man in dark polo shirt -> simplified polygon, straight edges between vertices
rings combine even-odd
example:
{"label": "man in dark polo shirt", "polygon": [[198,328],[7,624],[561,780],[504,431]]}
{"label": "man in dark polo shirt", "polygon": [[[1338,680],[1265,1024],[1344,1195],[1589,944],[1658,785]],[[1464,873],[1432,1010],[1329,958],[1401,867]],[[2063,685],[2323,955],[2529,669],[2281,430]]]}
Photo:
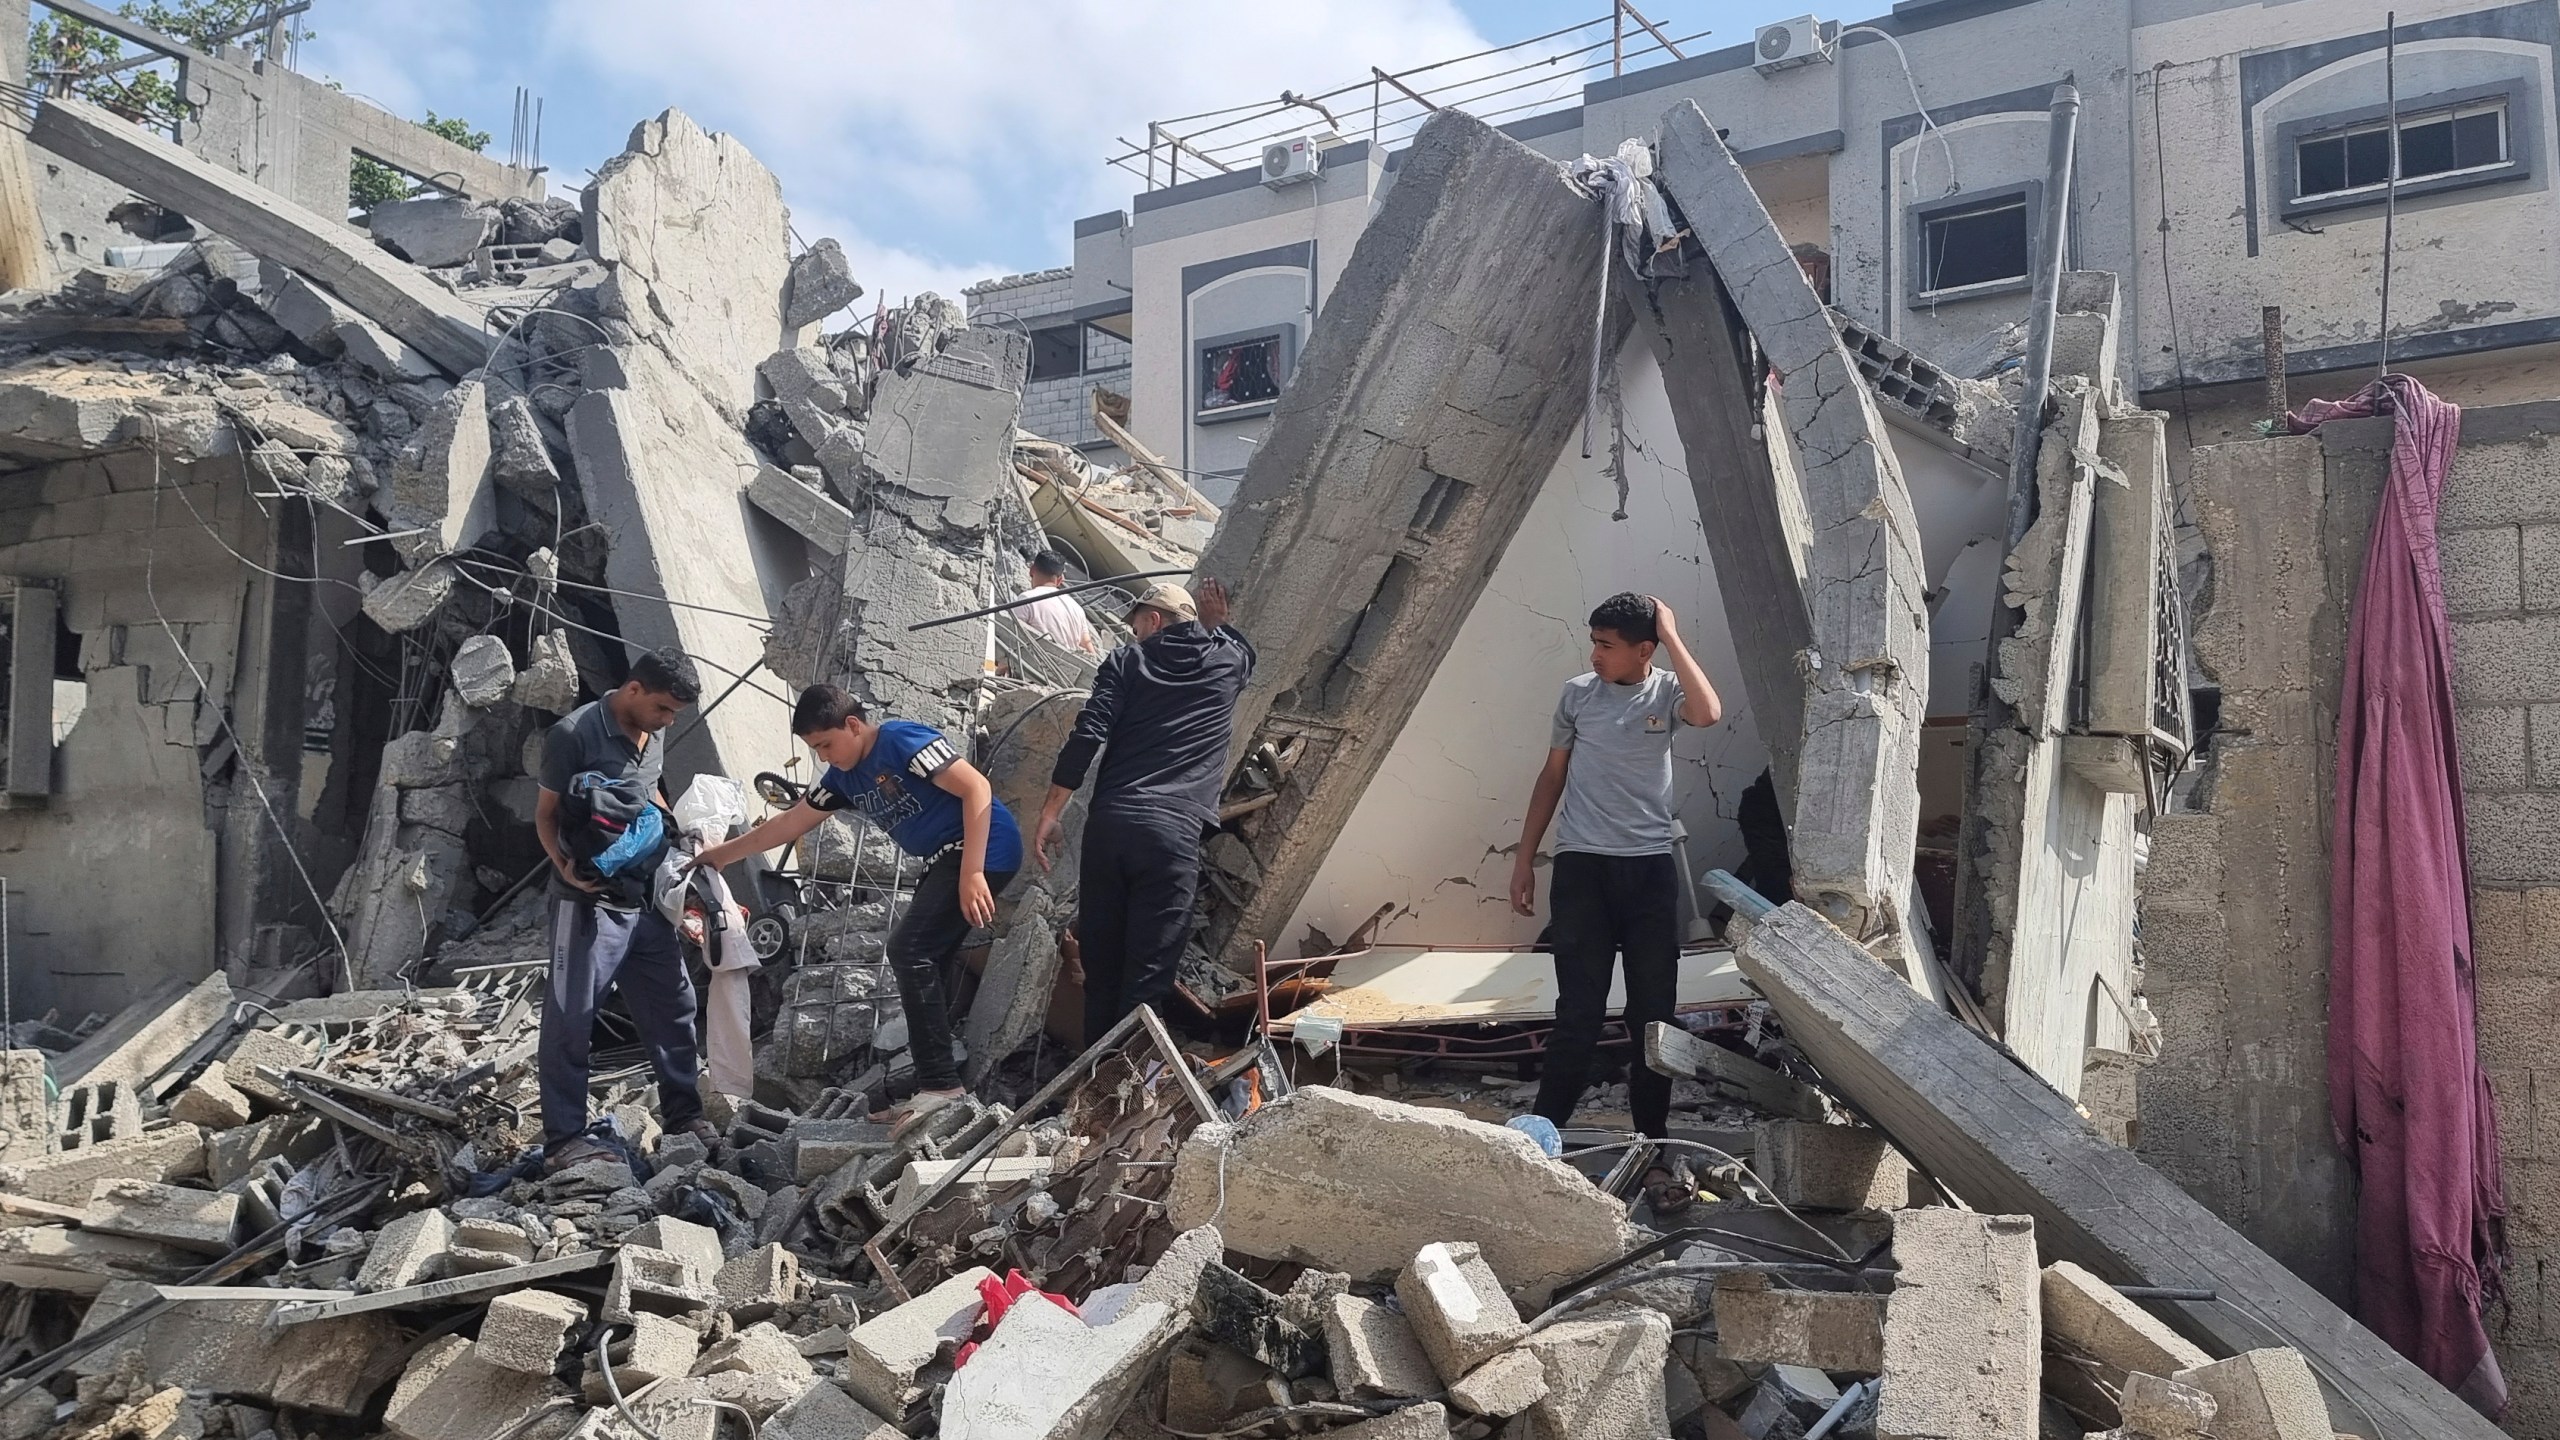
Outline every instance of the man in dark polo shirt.
{"label": "man in dark polo shirt", "polygon": [[644,898],[632,904],[616,898],[563,834],[564,803],[583,774],[600,775],[664,807],[662,732],[701,694],[698,673],[684,653],[669,646],[639,656],[624,685],[564,716],[546,737],[535,826],[552,866],[549,910],[550,958],[539,1048],[540,1091],[547,1167],[555,1169],[610,1153],[587,1137],[590,1041],[596,1013],[606,993],[618,984],[658,1079],[662,1123],[668,1131],[689,1130],[709,1142],[716,1133],[703,1116],[697,1085],[700,1067],[695,1035],[696,997],[672,924]]}

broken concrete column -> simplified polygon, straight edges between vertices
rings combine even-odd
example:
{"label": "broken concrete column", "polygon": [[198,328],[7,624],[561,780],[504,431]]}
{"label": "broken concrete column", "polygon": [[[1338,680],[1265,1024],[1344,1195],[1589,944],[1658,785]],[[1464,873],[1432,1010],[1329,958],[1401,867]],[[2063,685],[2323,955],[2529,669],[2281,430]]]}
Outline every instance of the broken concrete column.
{"label": "broken concrete column", "polygon": [[2299,1351],[2288,1347],[2254,1350],[2217,1362],[2181,1371],[2172,1377],[2178,1383],[2208,1392],[2215,1402],[2214,1433],[2218,1440],[2323,1440],[2334,1432],[2320,1384]]}
{"label": "broken concrete column", "polygon": [[[1885,1320],[1877,1430],[1878,1440],[2037,1440],[2041,1365],[2040,1288],[2033,1221],[2025,1216],[1994,1216],[1943,1208],[1922,1208],[1894,1212],[1894,1253],[1899,1269]],[[1964,1356],[1962,1364],[1947,1364],[1949,1356]]]}
{"label": "broken concrete column", "polygon": [[831,236],[817,241],[790,263],[784,326],[795,330],[818,322],[840,310],[866,292],[853,276],[841,244]]}
{"label": "broken concrete column", "polygon": [[99,1179],[80,1221],[83,1231],[147,1240],[209,1255],[221,1256],[233,1248],[240,1207],[239,1196],[136,1180]]}
{"label": "broken concrete column", "polygon": [[473,1342],[456,1335],[432,1340],[416,1354],[400,1378],[383,1413],[382,1427],[398,1440],[497,1440],[507,1435],[550,1394],[549,1376],[529,1374],[496,1366],[477,1356]]}
{"label": "broken concrete column", "polygon": [[1232,968],[1247,969],[1257,940],[1275,945],[1386,757],[1583,412],[1595,337],[1594,201],[1565,182],[1554,162],[1474,118],[1448,110],[1424,124],[1330,295],[1198,571],[1235,587],[1239,625],[1256,643],[1258,667],[1237,708],[1231,758],[1295,737],[1307,746],[1276,804],[1243,826],[1263,879],[1238,908],[1204,898],[1209,948]]}
{"label": "broken concrete column", "polygon": [[370,1253],[357,1276],[357,1288],[368,1292],[398,1289],[440,1278],[455,1229],[441,1210],[424,1209],[393,1219],[376,1233]]}
{"label": "broken concrete column", "polygon": [[1879,1132],[1860,1126],[1782,1120],[1763,1122],[1755,1130],[1755,1170],[1781,1202],[1792,1206],[1846,1210],[1866,1209],[1893,1210],[1907,1205],[1913,1172],[1908,1163]]}
{"label": "broken concrete column", "polygon": [[385,513],[395,532],[421,532],[395,536],[392,543],[413,567],[465,547],[495,526],[494,496],[487,482],[491,453],[485,386],[476,371],[439,400],[396,457]]}
{"label": "broken concrete column", "polygon": [[1744,1364],[1788,1364],[1832,1371],[1875,1373],[1882,1367],[1886,1296],[1873,1294],[1777,1288],[1765,1273],[1737,1272],[1719,1276],[1713,1293],[1720,1355]]}
{"label": "broken concrete column", "polygon": [[924,1294],[865,1322],[850,1332],[841,1376],[848,1391],[868,1409],[894,1421],[902,1420],[920,1395],[916,1376],[944,1352],[967,1338],[983,1307],[976,1288],[979,1281],[993,1277],[986,1267],[974,1267],[951,1277]]}
{"label": "broken concrete column", "polygon": [[467,264],[495,230],[497,215],[494,208],[460,196],[431,196],[376,205],[367,218],[366,228],[384,248],[418,266],[434,268]]}
{"label": "broken concrete column", "polygon": [[1524,1337],[1528,1329],[1503,1289],[1502,1281],[1472,1242],[1436,1242],[1422,1247],[1396,1281],[1396,1293],[1418,1343],[1443,1381],[1455,1381]]}
{"label": "broken concrete column", "polygon": [[1557,1323],[1523,1341],[1520,1348],[1539,1359],[1547,1392],[1527,1410],[1536,1434],[1576,1440],[1655,1440],[1669,1432],[1663,1379],[1673,1324],[1661,1311],[1628,1306],[1594,1308],[1586,1317]]}
{"label": "broken concrete column", "polygon": [[1823,580],[1811,590],[1814,651],[1809,657],[1790,848],[1797,895],[1860,941],[1883,941],[1900,954],[1918,823],[1917,763],[1929,684],[1927,587],[1916,520],[1882,421],[1822,302],[1713,125],[1694,102],[1683,102],[1665,115],[1658,145],[1658,182],[1679,205],[1775,375],[1788,446],[1796,459],[1813,549],[1807,571]]}
{"label": "broken concrete column", "polygon": [[571,1331],[588,1318],[585,1303],[555,1292],[528,1290],[501,1295],[489,1302],[473,1349],[478,1358],[491,1366],[516,1373],[546,1376],[554,1373]]}
{"label": "broken concrete column", "polygon": [[1323,1329],[1331,1379],[1339,1395],[1356,1400],[1419,1398],[1437,1393],[1443,1386],[1405,1314],[1377,1302],[1346,1294],[1333,1297],[1325,1307]]}
{"label": "broken concrete column", "polygon": [[1452,1234],[1467,1234],[1522,1307],[1543,1306],[1556,1285],[1624,1255],[1636,1243],[1621,1206],[1568,1167],[1549,1160],[1525,1134],[1442,1110],[1427,1109],[1323,1086],[1307,1086],[1233,1127],[1203,1125],[1179,1151],[1168,1213],[1174,1225],[1188,1229],[1218,1215],[1228,1248],[1259,1258],[1296,1261],[1351,1275],[1355,1281],[1384,1282],[1401,1273],[1421,1248]]}
{"label": "broken concrete column", "polygon": [[494,635],[482,634],[469,637],[458,647],[450,665],[450,672],[456,693],[468,704],[484,709],[508,700],[515,676],[511,657],[504,641]]}

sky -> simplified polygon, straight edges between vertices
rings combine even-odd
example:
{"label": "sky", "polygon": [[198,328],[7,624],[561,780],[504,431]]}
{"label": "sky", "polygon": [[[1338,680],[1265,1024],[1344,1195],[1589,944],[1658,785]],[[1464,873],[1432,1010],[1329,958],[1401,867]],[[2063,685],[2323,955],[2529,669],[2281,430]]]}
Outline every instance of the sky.
{"label": "sky", "polygon": [[[543,98],[541,156],[559,193],[574,193],[641,121],[671,106],[740,139],[779,176],[801,240],[837,237],[862,284],[893,303],[928,288],[950,296],[981,279],[1068,264],[1075,218],[1127,206],[1143,179],[1106,163],[1121,137],[1144,138],[1150,121],[1273,101],[1283,89],[1316,96],[1367,78],[1372,65],[1398,73],[1606,16],[1608,0],[1290,0],[1249,12],[1168,0],[317,0],[297,65],[405,117],[462,116],[495,136],[491,153],[507,154],[517,86]],[[1571,100],[1583,78],[1572,67],[1607,60],[1607,26],[1430,73],[1416,88],[1467,82],[1450,94],[1477,114]],[[1642,8],[1662,28],[1689,53],[1747,41],[1755,25],[1800,12],[1805,0],[1652,0]],[[1368,133],[1368,89],[1333,106],[1347,135]],[[1596,40],[1600,49],[1561,63],[1480,79]],[[1216,137],[1243,141],[1291,123],[1267,119]],[[1175,126],[1185,134],[1219,123],[1214,118]]]}

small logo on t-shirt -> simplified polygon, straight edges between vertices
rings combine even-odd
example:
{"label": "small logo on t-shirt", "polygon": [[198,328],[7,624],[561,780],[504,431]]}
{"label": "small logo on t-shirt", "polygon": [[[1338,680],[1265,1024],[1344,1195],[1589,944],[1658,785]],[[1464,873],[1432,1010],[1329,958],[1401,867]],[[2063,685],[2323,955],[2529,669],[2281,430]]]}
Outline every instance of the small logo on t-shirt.
{"label": "small logo on t-shirt", "polygon": [[1657,734],[1664,733],[1667,727],[1666,717],[1658,713],[1649,713],[1644,718],[1644,731],[1649,734]]}

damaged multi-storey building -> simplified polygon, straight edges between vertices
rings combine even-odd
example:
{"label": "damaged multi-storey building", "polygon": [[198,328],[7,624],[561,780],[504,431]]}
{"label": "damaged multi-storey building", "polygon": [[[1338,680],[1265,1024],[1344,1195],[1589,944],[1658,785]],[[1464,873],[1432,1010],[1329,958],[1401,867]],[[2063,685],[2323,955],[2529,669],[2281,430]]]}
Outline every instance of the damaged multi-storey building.
{"label": "damaged multi-storey building", "polygon": [[[847,320],[862,291],[835,242],[797,243],[780,176],[677,110],[643,122],[575,199],[262,60],[51,0],[173,64],[193,115],[168,137],[58,93],[1,125],[0,446],[0,575],[7,587],[0,1119],[0,1439],[375,1434],[410,1440],[755,1433],[1113,1436],[2430,1436],[2495,1433],[2453,1390],[2356,1324],[2356,1198],[2327,1113],[2328,814],[2343,635],[2393,433],[2388,417],[2269,439],[2293,397],[2357,391],[2376,353],[2470,410],[2441,517],[2474,850],[2482,1065],[2505,1107],[2512,1264],[2490,1329],[2516,1435],[2547,1431],[2558,1369],[2534,1316],[2548,1232],[2532,1135],[2543,866],[2543,402],[2530,377],[2552,306],[2462,252],[2538,223],[2560,10],[2326,7],[2271,45],[2259,4],[1938,0],[1851,25],[1811,16],[1704,54],[1618,3],[1579,99],[1517,119],[1443,75],[1283,99],[1252,132],[1150,130],[1134,205],[1075,225],[1074,263]],[[897,1129],[868,1117],[914,1078],[882,944],[915,870],[877,837],[831,823],[742,878],[759,971],[711,1001],[755,1040],[713,1105],[721,1139],[663,1132],[636,1067],[597,1074],[618,1157],[544,1174],[526,1111],[543,960],[533,764],[542,727],[661,646],[703,667],[703,703],[670,731],[669,794],[716,775],[779,807],[816,779],[785,723],[797,688],[822,681],[962,737],[1013,811],[1034,814],[1094,664],[1001,610],[1042,548],[1094,579],[1195,575],[1228,583],[1257,651],[1176,1013],[1082,1033],[1072,863],[1024,877],[976,951],[961,1044],[976,1099]],[[1619,589],[1663,596],[1730,704],[1676,746],[1684,896],[1678,1023],[1615,1037],[1624,1062],[1679,1077],[1673,1136],[1630,1136],[1613,1086],[1561,1138],[1503,1125],[1557,1009],[1552,967],[1505,892],[1554,684],[1584,667],[1585,613]],[[417,177],[420,194],[344,218],[352,156]],[[1673,1153],[1697,1156],[1698,1210],[1648,1180]],[[2398,226],[2393,314],[2375,308],[2385,226]],[[1,3],[0,82],[27,79]]]}

